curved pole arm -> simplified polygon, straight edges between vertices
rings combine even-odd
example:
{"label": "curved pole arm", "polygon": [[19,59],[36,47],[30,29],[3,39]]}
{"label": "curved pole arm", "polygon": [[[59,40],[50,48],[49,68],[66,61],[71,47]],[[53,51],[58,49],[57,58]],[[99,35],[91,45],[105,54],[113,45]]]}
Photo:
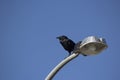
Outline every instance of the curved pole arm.
{"label": "curved pole arm", "polygon": [[61,68],[66,64],[75,58],[80,54],[78,53],[74,53],[72,54],[60,62],[48,75],[45,79],[46,80],[52,80],[52,79]]}

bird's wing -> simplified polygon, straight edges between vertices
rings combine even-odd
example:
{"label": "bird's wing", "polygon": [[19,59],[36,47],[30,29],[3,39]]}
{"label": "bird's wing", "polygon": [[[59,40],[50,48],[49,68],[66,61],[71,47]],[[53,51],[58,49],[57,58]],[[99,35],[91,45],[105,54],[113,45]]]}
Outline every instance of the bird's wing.
{"label": "bird's wing", "polygon": [[71,40],[69,39],[68,41],[68,45],[73,45],[74,47],[75,43]]}

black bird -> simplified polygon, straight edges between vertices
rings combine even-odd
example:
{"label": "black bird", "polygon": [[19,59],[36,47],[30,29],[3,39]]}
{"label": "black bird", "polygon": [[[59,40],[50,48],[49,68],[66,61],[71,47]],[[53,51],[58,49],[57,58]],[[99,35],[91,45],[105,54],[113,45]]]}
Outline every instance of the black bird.
{"label": "black bird", "polygon": [[71,53],[74,49],[75,44],[71,39],[70,40],[67,36],[63,35],[56,38],[59,39],[60,42],[64,49],[69,52],[69,55],[73,54]]}

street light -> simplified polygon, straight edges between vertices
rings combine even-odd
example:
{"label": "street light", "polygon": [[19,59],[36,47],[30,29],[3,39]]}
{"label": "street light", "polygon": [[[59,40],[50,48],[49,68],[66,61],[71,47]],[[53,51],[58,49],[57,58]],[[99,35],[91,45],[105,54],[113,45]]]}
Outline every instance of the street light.
{"label": "street light", "polygon": [[59,70],[66,64],[75,58],[80,54],[87,55],[94,55],[99,53],[105,49],[107,48],[107,44],[104,38],[99,38],[94,36],[90,36],[88,37],[84,39],[83,39],[82,43],[81,41],[76,44],[74,50],[73,49],[73,54],[72,54],[68,57],[63,60],[51,71],[45,79],[46,80],[52,80],[52,79]]}
{"label": "street light", "polygon": [[94,36],[90,36],[86,38],[81,42],[78,42],[75,46],[75,48],[73,52],[74,53],[80,53],[86,55],[94,55],[99,53],[105,49],[107,48],[107,46],[106,42],[104,38],[99,38]]}

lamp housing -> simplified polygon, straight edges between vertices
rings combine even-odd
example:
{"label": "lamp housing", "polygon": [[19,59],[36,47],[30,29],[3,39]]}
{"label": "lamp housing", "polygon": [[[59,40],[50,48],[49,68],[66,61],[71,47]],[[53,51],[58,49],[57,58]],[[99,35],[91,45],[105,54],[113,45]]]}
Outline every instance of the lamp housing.
{"label": "lamp housing", "polygon": [[84,39],[82,40],[84,41],[81,41],[76,44],[73,52],[76,53],[80,53],[86,55],[92,55],[100,53],[102,51],[108,47],[105,39],[103,38],[99,38],[94,36],[90,36]]}

